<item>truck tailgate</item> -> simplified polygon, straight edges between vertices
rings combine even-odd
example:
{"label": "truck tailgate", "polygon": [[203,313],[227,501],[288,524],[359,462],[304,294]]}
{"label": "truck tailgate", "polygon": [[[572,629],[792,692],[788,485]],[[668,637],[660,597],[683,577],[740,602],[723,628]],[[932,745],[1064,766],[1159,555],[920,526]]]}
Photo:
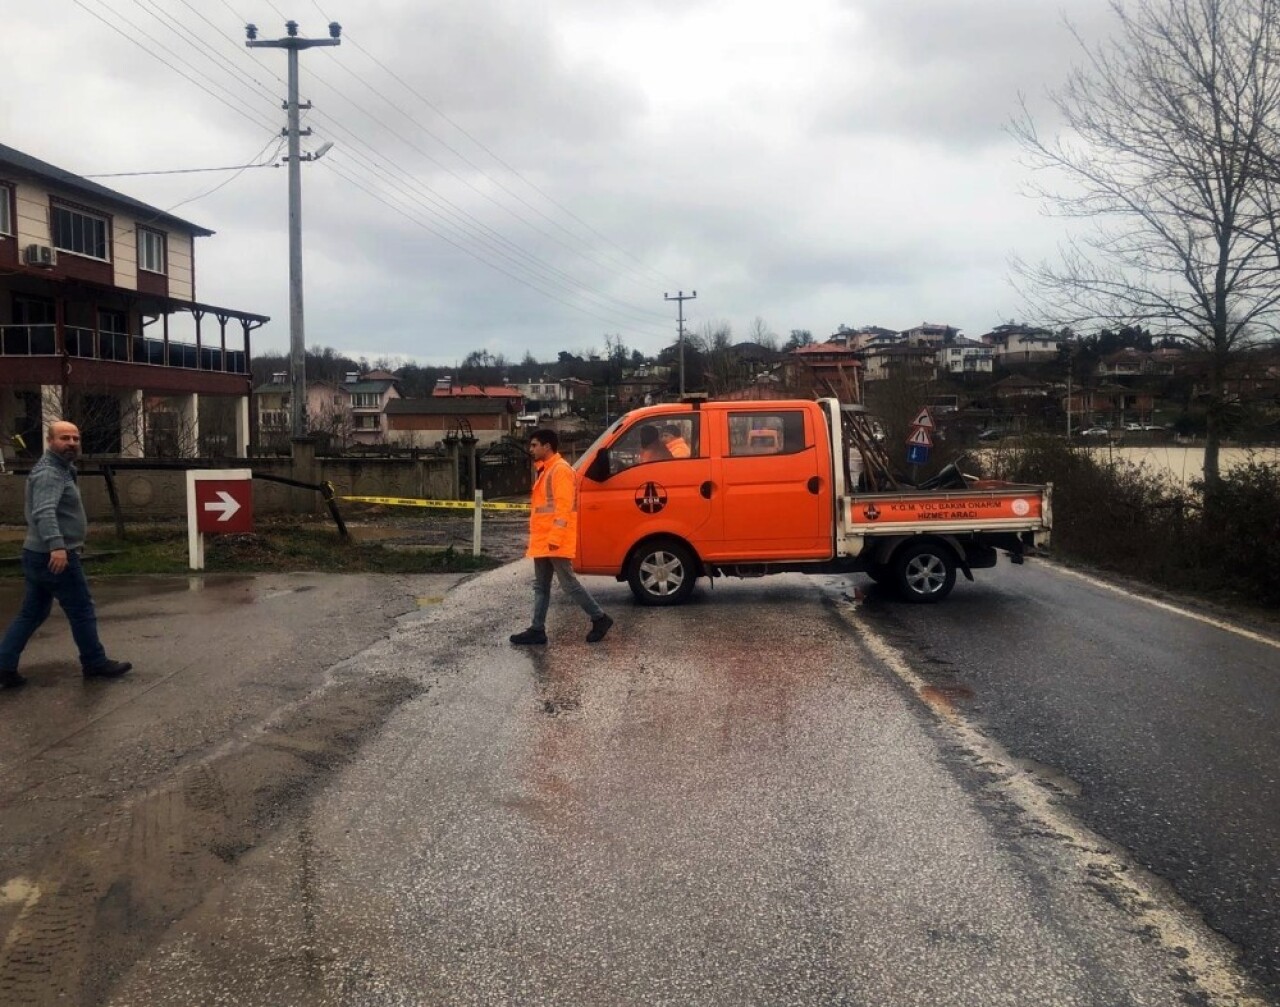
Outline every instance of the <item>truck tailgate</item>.
{"label": "truck tailgate", "polygon": [[1036,531],[1049,529],[1051,520],[1049,487],[1036,485],[1011,485],[1007,487],[940,491],[901,491],[861,494],[844,499],[842,510],[846,534],[858,536],[889,534],[918,534],[933,531],[944,533],[962,533],[972,531]]}

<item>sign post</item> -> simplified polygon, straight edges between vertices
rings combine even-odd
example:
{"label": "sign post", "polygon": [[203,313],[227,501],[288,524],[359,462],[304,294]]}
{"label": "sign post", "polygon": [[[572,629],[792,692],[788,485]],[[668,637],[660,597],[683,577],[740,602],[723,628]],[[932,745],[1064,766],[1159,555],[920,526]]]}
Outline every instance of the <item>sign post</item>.
{"label": "sign post", "polygon": [[252,469],[226,469],[222,470],[188,470],[186,474],[189,553],[189,568],[195,570],[204,570],[204,533],[223,534],[245,533],[253,531],[252,484]]}

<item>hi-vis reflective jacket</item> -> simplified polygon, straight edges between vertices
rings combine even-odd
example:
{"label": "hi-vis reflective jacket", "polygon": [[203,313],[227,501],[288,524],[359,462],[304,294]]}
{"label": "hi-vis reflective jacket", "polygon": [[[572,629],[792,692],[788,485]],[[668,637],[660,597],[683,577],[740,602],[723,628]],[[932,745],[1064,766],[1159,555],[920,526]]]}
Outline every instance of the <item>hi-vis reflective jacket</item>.
{"label": "hi-vis reflective jacket", "polygon": [[526,556],[571,558],[575,557],[577,537],[578,499],[577,477],[571,466],[560,454],[556,453],[539,466],[539,473],[532,490],[530,518],[530,539]]}

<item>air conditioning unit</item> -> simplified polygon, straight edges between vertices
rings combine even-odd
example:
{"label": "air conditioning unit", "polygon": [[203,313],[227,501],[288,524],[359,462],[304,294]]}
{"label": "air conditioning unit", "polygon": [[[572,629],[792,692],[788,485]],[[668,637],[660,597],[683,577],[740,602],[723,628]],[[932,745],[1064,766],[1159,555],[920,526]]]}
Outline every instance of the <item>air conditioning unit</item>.
{"label": "air conditioning unit", "polygon": [[49,267],[56,265],[56,254],[51,246],[33,244],[26,246],[24,252],[25,263],[30,266]]}

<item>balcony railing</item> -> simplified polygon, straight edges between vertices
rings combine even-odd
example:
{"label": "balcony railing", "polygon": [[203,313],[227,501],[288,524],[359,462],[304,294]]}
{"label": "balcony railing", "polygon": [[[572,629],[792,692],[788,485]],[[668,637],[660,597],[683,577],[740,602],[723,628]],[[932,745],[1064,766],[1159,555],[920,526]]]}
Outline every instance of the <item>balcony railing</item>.
{"label": "balcony railing", "polygon": [[[244,374],[249,374],[245,351],[227,349],[223,367],[223,352],[220,347],[200,346],[171,340],[166,344],[163,339],[64,325],[64,335],[67,354],[74,357],[197,370]],[[56,326],[52,324],[0,325],[0,357],[57,356]]]}

